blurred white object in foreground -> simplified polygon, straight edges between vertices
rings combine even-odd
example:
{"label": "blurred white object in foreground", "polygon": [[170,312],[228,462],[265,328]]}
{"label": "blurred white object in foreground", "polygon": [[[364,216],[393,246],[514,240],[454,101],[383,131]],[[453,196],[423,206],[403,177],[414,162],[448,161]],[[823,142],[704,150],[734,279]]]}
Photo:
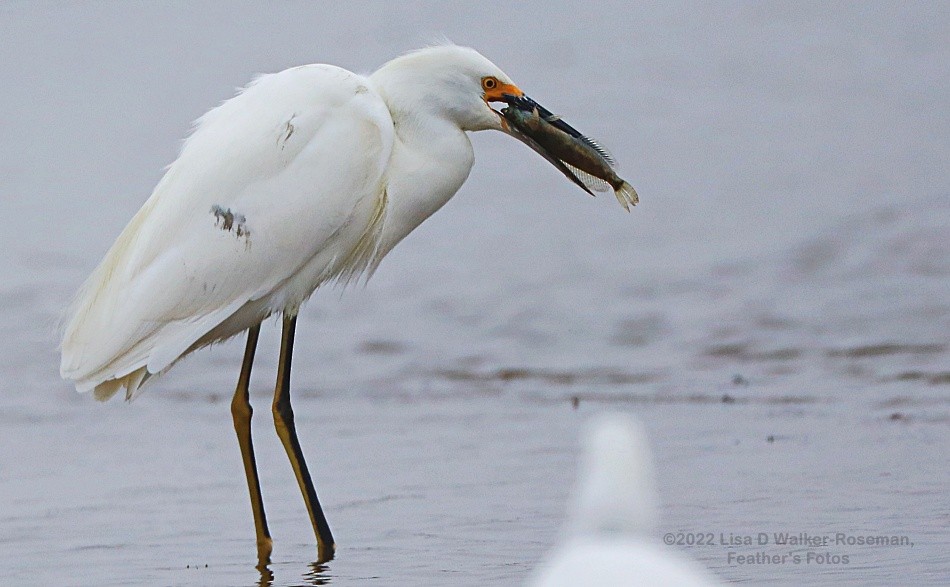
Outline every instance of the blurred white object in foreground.
{"label": "blurred white object in foreground", "polygon": [[641,425],[630,416],[615,413],[598,416],[590,424],[584,440],[585,453],[565,537],[531,579],[529,585],[536,587],[580,586],[711,586],[720,584],[703,567],[660,542],[655,536],[657,520],[657,502],[652,461],[647,439]]}

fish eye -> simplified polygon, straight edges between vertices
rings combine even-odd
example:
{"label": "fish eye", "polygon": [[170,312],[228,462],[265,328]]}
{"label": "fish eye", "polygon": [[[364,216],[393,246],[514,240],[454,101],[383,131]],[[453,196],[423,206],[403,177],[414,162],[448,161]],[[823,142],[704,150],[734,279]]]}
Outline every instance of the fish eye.
{"label": "fish eye", "polygon": [[482,80],[482,84],[484,89],[489,90],[496,88],[498,84],[497,80],[493,77],[487,77]]}

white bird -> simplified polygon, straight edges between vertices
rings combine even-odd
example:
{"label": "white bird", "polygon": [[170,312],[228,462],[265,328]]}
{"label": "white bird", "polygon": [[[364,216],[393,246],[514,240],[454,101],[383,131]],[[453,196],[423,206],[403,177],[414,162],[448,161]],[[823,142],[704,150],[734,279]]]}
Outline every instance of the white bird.
{"label": "white bird", "polygon": [[[328,64],[306,65],[259,77],[234,97],[200,118],[178,157],[77,294],[63,324],[61,374],[81,391],[93,390],[96,399],[105,400],[124,388],[127,399],[190,352],[248,330],[244,361],[231,409],[242,452],[254,515],[260,564],[268,562],[272,545],[264,514],[250,433],[251,408],[247,388],[261,321],[274,313],[284,316],[278,379],[272,409],[277,429],[293,466],[315,530],[320,561],[332,558],[335,545],[312,484],[295,432],[289,392],[291,357],[296,318],[300,305],[321,285],[369,276],[393,247],[452,197],[467,178],[475,158],[467,131],[502,130],[528,143],[579,184],[557,157],[508,124],[489,104],[502,101],[540,112],[506,74],[475,50],[446,44],[407,53],[365,77]],[[622,196],[635,204],[633,188]],[[564,122],[551,122],[563,130],[570,129]]]}
{"label": "white bird", "polygon": [[710,587],[720,584],[711,574],[698,564],[659,542],[654,535],[657,523],[657,501],[652,460],[645,432],[636,420],[623,414],[611,413],[602,415],[589,424],[584,441],[584,456],[564,541],[549,556],[529,582],[530,587]]}

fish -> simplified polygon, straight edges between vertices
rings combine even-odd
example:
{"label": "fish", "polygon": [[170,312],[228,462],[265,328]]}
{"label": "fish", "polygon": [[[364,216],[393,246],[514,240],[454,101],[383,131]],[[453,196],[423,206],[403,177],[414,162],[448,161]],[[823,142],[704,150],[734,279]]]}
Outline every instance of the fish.
{"label": "fish", "polygon": [[618,201],[627,211],[639,202],[638,194],[633,187],[616,173],[614,160],[608,151],[529,98],[512,101],[509,106],[501,110],[503,118],[523,136],[519,137],[557,166],[569,179],[593,195],[591,190],[601,192],[612,188]]}

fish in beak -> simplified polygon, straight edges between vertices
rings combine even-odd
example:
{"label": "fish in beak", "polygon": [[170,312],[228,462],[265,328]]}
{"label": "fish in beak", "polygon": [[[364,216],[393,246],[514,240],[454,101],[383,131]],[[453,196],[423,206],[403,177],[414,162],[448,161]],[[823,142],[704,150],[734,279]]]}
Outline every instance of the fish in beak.
{"label": "fish in beak", "polygon": [[612,189],[621,205],[627,210],[639,201],[637,193],[631,185],[617,175],[613,158],[604,148],[575,129],[560,118],[518,90],[517,93],[503,93],[499,99],[509,105],[497,113],[502,117],[502,127],[509,134],[522,141],[550,162],[574,183],[593,196],[594,191],[602,192]]}

